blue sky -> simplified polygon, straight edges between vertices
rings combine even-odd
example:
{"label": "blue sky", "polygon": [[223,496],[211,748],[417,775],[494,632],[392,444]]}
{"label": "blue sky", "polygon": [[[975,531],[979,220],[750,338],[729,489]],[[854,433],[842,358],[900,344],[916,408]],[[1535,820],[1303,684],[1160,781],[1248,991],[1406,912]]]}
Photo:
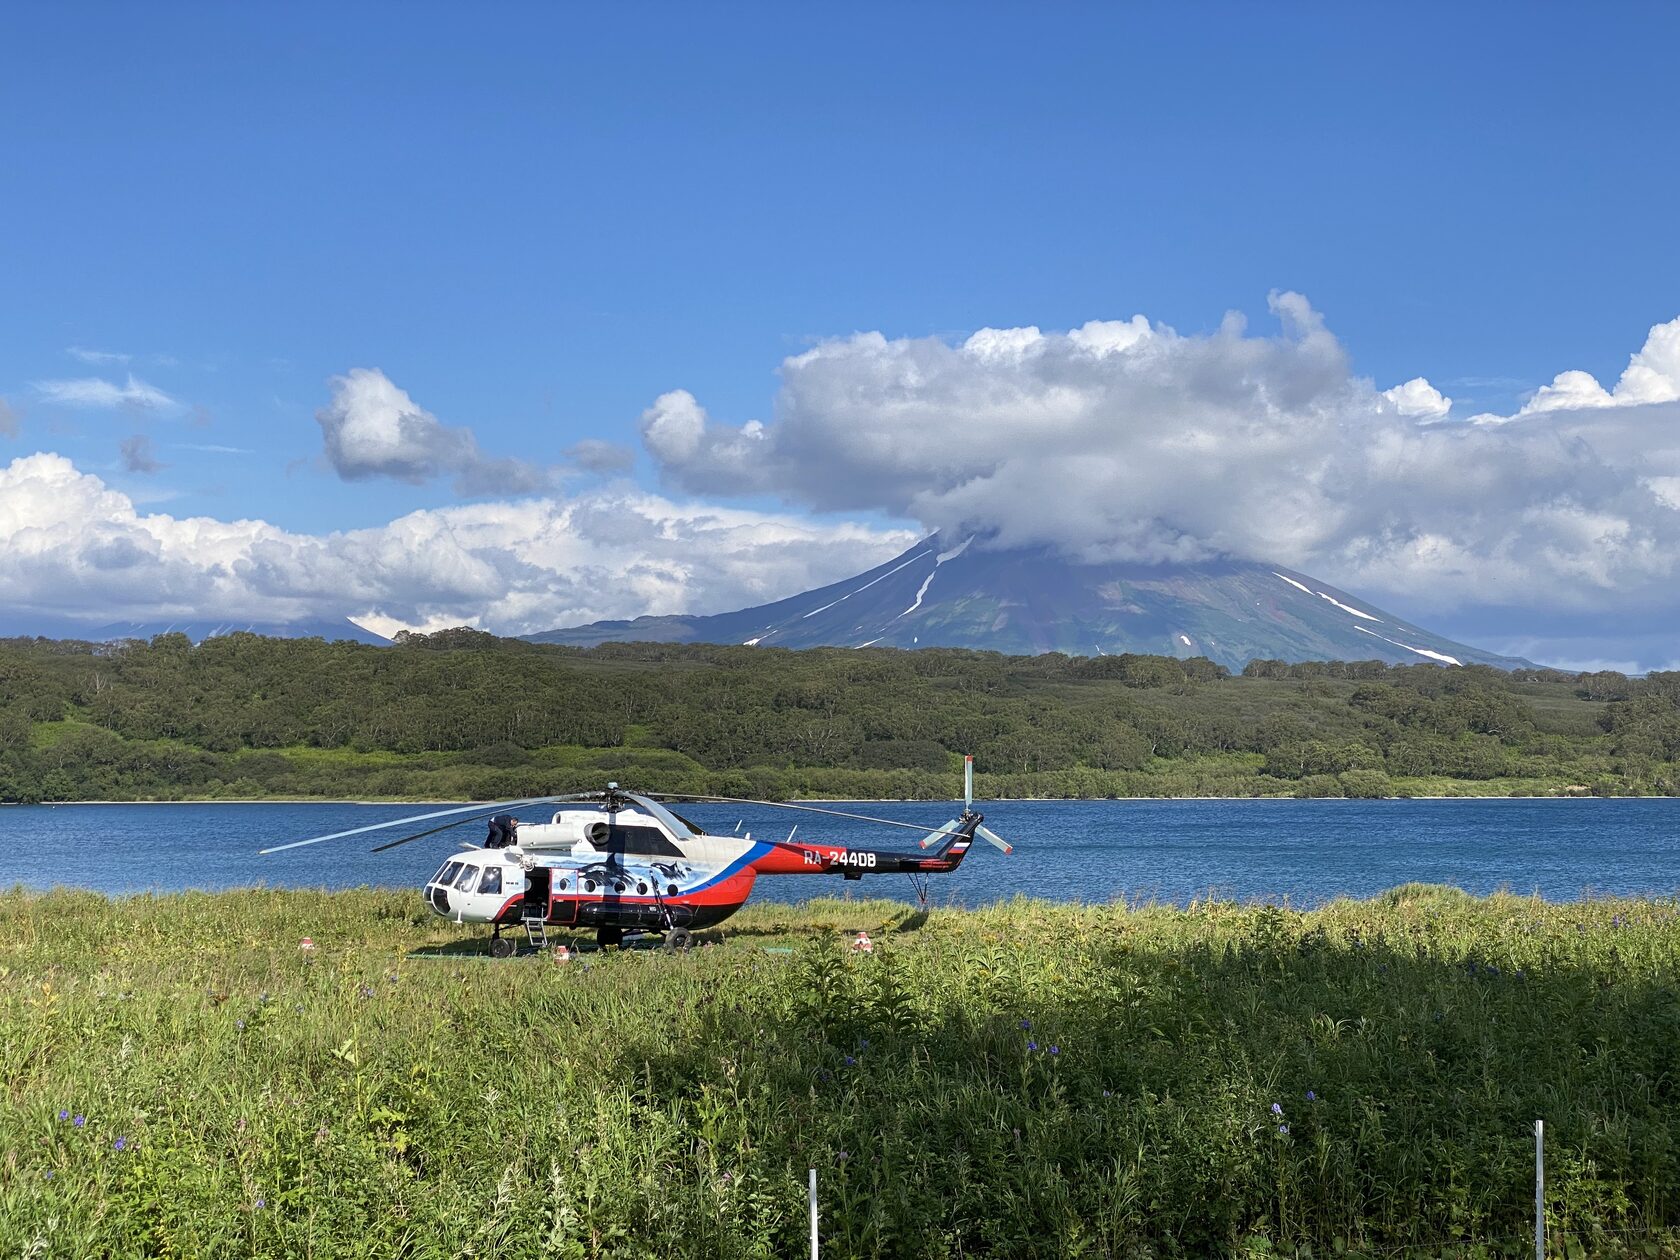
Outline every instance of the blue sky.
{"label": "blue sky", "polygon": [[[1453,402],[1452,419],[1513,414],[1560,371],[1584,370],[1609,388],[1654,327],[1680,316],[1680,107],[1671,66],[1680,20],[1670,6],[916,6],[192,5],[10,6],[0,20],[9,63],[0,88],[0,394],[10,411],[0,462],[51,451],[150,514],[264,521],[291,538],[382,528],[407,513],[499,498],[445,475],[407,479],[333,466],[316,416],[351,369],[376,369],[446,430],[470,429],[482,456],[553,470],[586,438],[637,450],[630,472],[561,474],[559,497],[644,494],[762,513],[785,528],[823,506],[811,529],[862,528],[832,562],[862,560],[932,522],[867,491],[825,500],[798,479],[708,478],[642,448],[641,418],[662,394],[686,390],[718,424],[777,423],[783,359],[860,331],[959,344],[982,327],[1063,330],[1140,314],[1187,337],[1214,335],[1231,309],[1270,337],[1269,292],[1303,293],[1345,351],[1349,375],[1386,389],[1421,375]],[[1368,578],[1396,609],[1490,640],[1592,638],[1599,602],[1571,609],[1463,588],[1449,598],[1352,562],[1343,540],[1319,545],[1332,580]],[[806,554],[698,573],[639,588],[644,602],[686,598],[713,605],[825,572]],[[130,392],[127,404],[68,403],[52,383],[99,379]],[[1646,572],[1625,611],[1654,625],[1668,612]],[[459,611],[416,595],[390,604],[415,622]],[[44,609],[43,592],[17,585],[13,599]]]}

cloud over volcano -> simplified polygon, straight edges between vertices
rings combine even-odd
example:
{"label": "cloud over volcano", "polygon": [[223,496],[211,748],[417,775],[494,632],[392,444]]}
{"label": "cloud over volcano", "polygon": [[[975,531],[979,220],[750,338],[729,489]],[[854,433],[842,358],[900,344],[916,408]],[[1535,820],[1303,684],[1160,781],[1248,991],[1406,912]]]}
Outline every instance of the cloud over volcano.
{"label": "cloud over volcano", "polygon": [[887,512],[939,530],[987,532],[998,546],[1049,544],[1085,560],[1187,561],[1224,556],[1284,563],[1323,574],[1352,588],[1405,597],[1418,609],[1494,603],[1515,607],[1589,606],[1614,591],[1617,602],[1645,607],[1671,602],[1680,551],[1680,318],[1657,326],[1612,391],[1580,372],[1564,372],[1512,417],[1453,418],[1451,401],[1421,376],[1386,389],[1354,372],[1345,348],[1301,294],[1274,293],[1268,302],[1276,330],[1257,335],[1235,314],[1210,334],[1184,335],[1143,318],[1092,322],[1067,332],[985,328],[959,343],[867,333],[827,341],[784,361],[772,420],[735,426],[716,422],[686,390],[664,394],[642,415],[642,439],[668,484],[703,494],[774,493],[814,509]]}

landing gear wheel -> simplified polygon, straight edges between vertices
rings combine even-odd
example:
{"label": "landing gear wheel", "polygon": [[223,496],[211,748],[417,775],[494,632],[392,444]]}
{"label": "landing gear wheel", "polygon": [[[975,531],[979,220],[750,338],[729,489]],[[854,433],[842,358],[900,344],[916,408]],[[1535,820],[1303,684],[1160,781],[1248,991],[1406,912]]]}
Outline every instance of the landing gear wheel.
{"label": "landing gear wheel", "polygon": [[491,939],[488,944],[488,952],[492,958],[505,958],[511,956],[514,952],[514,945],[512,941],[498,936]]}
{"label": "landing gear wheel", "polygon": [[597,931],[597,943],[603,949],[610,947],[622,947],[623,941],[623,929],[618,927],[603,927]]}
{"label": "landing gear wheel", "polygon": [[667,951],[686,951],[691,947],[693,938],[689,929],[679,927],[673,929],[666,933],[663,942],[663,948]]}

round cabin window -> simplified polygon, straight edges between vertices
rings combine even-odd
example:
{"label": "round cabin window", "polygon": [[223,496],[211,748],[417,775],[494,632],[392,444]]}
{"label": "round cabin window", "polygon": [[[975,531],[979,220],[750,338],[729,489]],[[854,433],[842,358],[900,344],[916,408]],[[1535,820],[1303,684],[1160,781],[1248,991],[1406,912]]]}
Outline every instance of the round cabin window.
{"label": "round cabin window", "polygon": [[558,884],[559,889],[566,890],[568,886],[568,881],[564,879],[561,879]]}
{"label": "round cabin window", "polygon": [[668,885],[666,892],[668,896],[674,896],[678,895],[678,886],[673,883]]}
{"label": "round cabin window", "polygon": [[595,880],[588,880],[585,884],[586,891],[591,892],[595,892],[597,886]]}
{"label": "round cabin window", "polygon": [[649,889],[645,882],[638,882],[637,889],[638,894],[645,895]]}

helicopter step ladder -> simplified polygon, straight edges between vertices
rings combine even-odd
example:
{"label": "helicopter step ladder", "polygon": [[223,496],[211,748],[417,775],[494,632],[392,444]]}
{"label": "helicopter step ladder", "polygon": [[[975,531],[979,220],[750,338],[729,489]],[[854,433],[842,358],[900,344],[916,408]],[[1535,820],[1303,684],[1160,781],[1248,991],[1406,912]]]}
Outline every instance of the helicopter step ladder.
{"label": "helicopter step ladder", "polygon": [[546,933],[546,916],[539,909],[524,912],[522,923],[530,945],[539,950],[547,947],[549,942]]}

